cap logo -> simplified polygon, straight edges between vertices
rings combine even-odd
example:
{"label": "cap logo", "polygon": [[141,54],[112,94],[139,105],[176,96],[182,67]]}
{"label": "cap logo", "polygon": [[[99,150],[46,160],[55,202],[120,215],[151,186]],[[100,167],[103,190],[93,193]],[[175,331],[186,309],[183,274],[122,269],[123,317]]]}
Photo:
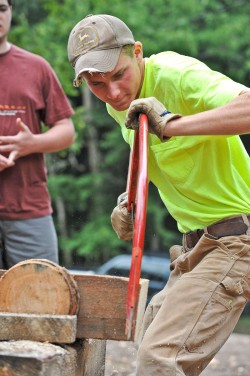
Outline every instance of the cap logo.
{"label": "cap logo", "polygon": [[88,38],[88,34],[84,34],[82,37],[80,33],[79,36],[80,41],[81,43],[84,39]]}
{"label": "cap logo", "polygon": [[84,54],[95,47],[99,44],[99,39],[98,35],[97,30],[94,26],[87,26],[89,27],[84,27],[80,29],[74,34],[72,42],[73,46],[72,47],[72,51],[74,56],[78,56],[82,54]]}

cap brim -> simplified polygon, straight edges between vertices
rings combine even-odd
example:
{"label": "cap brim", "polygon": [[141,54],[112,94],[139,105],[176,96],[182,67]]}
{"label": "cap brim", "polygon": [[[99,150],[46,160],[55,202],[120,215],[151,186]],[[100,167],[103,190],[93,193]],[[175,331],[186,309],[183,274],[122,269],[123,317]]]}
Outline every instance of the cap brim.
{"label": "cap brim", "polygon": [[84,72],[101,72],[103,73],[110,72],[116,67],[122,48],[121,47],[112,49],[96,51],[89,51],[83,55],[78,58],[74,67],[75,72],[75,76],[74,85],[79,86],[82,81],[79,76]]}

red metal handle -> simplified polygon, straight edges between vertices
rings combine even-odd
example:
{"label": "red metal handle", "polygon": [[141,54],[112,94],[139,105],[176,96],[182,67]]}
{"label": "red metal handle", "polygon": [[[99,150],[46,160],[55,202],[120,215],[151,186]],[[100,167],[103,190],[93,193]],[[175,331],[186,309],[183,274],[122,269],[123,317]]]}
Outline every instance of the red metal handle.
{"label": "red metal handle", "polygon": [[133,148],[131,153],[130,162],[127,185],[128,195],[128,200],[127,209],[134,217],[134,227],[132,249],[132,253],[131,266],[130,270],[128,288],[126,306],[126,333],[128,341],[131,337],[131,334],[134,323],[134,313],[137,306],[139,290],[139,285],[141,273],[141,266],[144,244],[146,221],[146,214],[148,194],[148,163],[147,159],[148,139],[148,120],[145,114],[141,114],[139,124],[139,129],[135,131]]}

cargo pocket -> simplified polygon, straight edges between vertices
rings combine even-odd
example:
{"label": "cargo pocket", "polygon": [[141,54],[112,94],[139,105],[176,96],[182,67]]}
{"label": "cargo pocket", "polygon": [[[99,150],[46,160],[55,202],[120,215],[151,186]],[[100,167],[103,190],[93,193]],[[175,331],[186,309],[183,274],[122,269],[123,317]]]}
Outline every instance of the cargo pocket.
{"label": "cargo pocket", "polygon": [[226,276],[222,282],[221,283],[221,284],[226,290],[229,293],[233,296],[242,295],[243,293],[243,289],[241,281],[239,281],[235,282],[233,279],[228,276]]}
{"label": "cargo pocket", "polygon": [[[226,277],[218,287],[217,287],[212,296],[204,308],[196,323],[186,341],[185,346],[186,350],[190,352],[202,354],[211,353],[216,345],[216,351],[218,350],[217,346],[220,347],[224,342],[233,330],[246,303],[246,299],[242,294],[243,291],[241,283],[235,283],[230,277]],[[218,338],[218,344],[215,339]]]}

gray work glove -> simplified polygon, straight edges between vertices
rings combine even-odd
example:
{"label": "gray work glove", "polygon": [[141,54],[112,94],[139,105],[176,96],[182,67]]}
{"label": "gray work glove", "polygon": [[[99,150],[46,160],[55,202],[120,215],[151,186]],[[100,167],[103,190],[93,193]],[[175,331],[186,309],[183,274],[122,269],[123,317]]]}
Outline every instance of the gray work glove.
{"label": "gray work glove", "polygon": [[128,198],[127,191],[119,196],[117,201],[117,205],[114,209],[111,215],[111,223],[114,230],[117,234],[120,240],[131,240],[133,237],[133,223],[132,214],[128,212],[127,207],[127,202]]}
{"label": "gray work glove", "polygon": [[139,117],[141,113],[147,114],[148,120],[148,128],[149,133],[155,134],[162,142],[167,140],[168,138],[163,135],[168,122],[172,119],[179,118],[182,116],[178,114],[173,114],[167,111],[164,105],[160,102],[154,97],[148,97],[150,98],[137,99],[131,102],[130,106],[128,110],[125,123],[127,128],[138,129],[139,123]]}

